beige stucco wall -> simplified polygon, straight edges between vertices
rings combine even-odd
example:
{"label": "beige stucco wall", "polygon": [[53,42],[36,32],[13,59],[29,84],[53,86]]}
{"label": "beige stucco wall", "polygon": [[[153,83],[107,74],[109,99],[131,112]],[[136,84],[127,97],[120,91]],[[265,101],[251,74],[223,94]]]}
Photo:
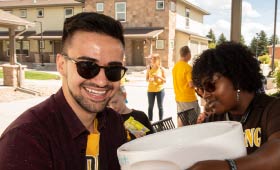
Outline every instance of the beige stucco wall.
{"label": "beige stucco wall", "polygon": [[198,22],[203,23],[203,15],[197,10],[180,1],[177,1],[176,8],[177,13],[183,16],[185,16],[185,12],[186,8],[189,8],[190,10],[190,19],[194,20]]}
{"label": "beige stucco wall", "polygon": [[[64,9],[69,7],[74,9],[74,14],[76,14],[82,12],[82,4],[78,6],[60,6],[52,7],[54,6],[30,7],[23,7],[13,8],[11,13],[19,17],[20,17],[20,10],[22,9],[26,9],[27,13],[27,17],[22,19],[25,19],[29,21],[34,22],[35,20],[38,21],[42,22],[42,27],[43,31],[48,30],[62,30],[64,21],[65,20]],[[43,8],[44,10],[44,17],[42,18],[38,18],[37,15],[37,9],[39,8]],[[40,24],[38,23],[35,24],[37,25],[33,28],[28,29],[31,30],[36,30],[37,33],[40,33]],[[3,30],[2,28],[0,31]],[[0,8],[1,10],[1,6]]]}
{"label": "beige stucco wall", "polygon": [[189,45],[189,41],[190,37],[189,35],[178,31],[176,31],[175,49],[175,62],[178,61],[179,57],[180,57],[180,53],[179,52],[181,47],[186,46],[184,45]]}

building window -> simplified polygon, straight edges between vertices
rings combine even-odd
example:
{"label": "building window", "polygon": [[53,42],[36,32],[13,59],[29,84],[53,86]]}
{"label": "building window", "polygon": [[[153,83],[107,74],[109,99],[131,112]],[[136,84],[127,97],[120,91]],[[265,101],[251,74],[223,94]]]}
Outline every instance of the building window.
{"label": "building window", "polygon": [[26,18],[27,16],[27,10],[25,9],[20,9],[20,17],[22,18]]}
{"label": "building window", "polygon": [[104,3],[96,3],[96,11],[99,12],[104,12]]}
{"label": "building window", "polygon": [[164,49],[164,40],[156,40],[156,49]]}
{"label": "building window", "polygon": [[157,0],[156,3],[156,9],[159,10],[164,10],[164,0]]}
{"label": "building window", "polygon": [[65,8],[64,10],[65,18],[68,18],[74,15],[74,9],[72,8]]}
{"label": "building window", "polygon": [[170,41],[170,47],[169,45],[170,49],[174,49],[174,40],[172,38]]}
{"label": "building window", "polygon": [[43,8],[39,8],[38,10],[37,8],[37,17],[39,18],[43,18],[44,16],[44,9]]}
{"label": "building window", "polygon": [[172,12],[176,12],[176,6],[175,2],[171,1],[170,4],[170,9]]}
{"label": "building window", "polygon": [[20,54],[22,55],[29,56],[29,50],[30,49],[29,45],[30,47],[29,42],[30,41],[20,40],[16,42],[16,54]]}
{"label": "building window", "polygon": [[121,22],[125,22],[126,20],[126,2],[116,2],[115,5],[115,19],[121,21]]}
{"label": "building window", "polygon": [[186,27],[189,27],[189,22],[190,18],[189,20],[190,14],[190,9],[186,8],[185,12],[186,22]]}
{"label": "building window", "polygon": [[45,48],[45,44],[44,40],[39,40],[39,47],[40,49],[44,49]]}

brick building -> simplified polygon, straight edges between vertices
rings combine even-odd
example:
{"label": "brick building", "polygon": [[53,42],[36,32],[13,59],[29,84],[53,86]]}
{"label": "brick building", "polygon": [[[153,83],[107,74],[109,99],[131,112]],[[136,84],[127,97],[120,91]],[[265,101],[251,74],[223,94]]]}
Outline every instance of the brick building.
{"label": "brick building", "polygon": [[192,56],[195,57],[208,47],[208,38],[204,37],[202,33],[203,27],[203,19],[204,15],[209,15],[209,13],[199,7],[192,4],[186,0],[76,0],[85,4],[85,11],[92,11],[102,13],[121,21],[124,27],[126,46],[126,59],[127,65],[136,66],[146,65],[145,57],[152,53],[158,53],[162,56],[161,60],[163,67],[172,67],[179,57],[179,48],[184,45],[189,45],[192,52]]}
{"label": "brick building", "polygon": [[[280,62],[280,44],[276,44],[275,47],[274,59],[279,60]],[[268,51],[270,56],[272,56],[272,46],[268,46]]]}
{"label": "brick building", "polygon": [[[16,48],[17,60],[21,62],[42,63],[40,62],[49,63],[54,63],[56,54],[61,51],[61,39],[64,20],[66,18],[74,15],[83,11],[83,4],[73,0],[15,0],[11,1],[0,1],[0,8],[4,11],[26,20],[31,22],[35,22],[35,27],[26,30],[22,32],[23,28],[16,29]],[[9,43],[8,28],[0,28],[0,61],[9,61],[10,57],[9,50]]]}

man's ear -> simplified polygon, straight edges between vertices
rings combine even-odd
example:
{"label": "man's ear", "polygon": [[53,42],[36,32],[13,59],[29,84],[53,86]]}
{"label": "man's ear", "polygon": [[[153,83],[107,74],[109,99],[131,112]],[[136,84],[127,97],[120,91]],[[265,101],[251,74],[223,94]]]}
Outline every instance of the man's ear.
{"label": "man's ear", "polygon": [[58,53],[56,57],[56,62],[57,70],[63,77],[66,73],[66,69],[65,71],[66,67],[66,62],[63,56],[63,55]]}

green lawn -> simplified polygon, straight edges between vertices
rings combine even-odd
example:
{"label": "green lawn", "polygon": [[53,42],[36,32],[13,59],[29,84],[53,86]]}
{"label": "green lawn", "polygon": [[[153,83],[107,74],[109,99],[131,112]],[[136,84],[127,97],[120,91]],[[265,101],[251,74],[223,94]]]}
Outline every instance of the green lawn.
{"label": "green lawn", "polygon": [[[25,79],[40,80],[45,80],[56,79],[56,80],[60,79],[60,76],[59,76],[55,74],[48,73],[37,71],[25,71]],[[4,70],[0,69],[0,78],[3,78],[3,71]]]}

